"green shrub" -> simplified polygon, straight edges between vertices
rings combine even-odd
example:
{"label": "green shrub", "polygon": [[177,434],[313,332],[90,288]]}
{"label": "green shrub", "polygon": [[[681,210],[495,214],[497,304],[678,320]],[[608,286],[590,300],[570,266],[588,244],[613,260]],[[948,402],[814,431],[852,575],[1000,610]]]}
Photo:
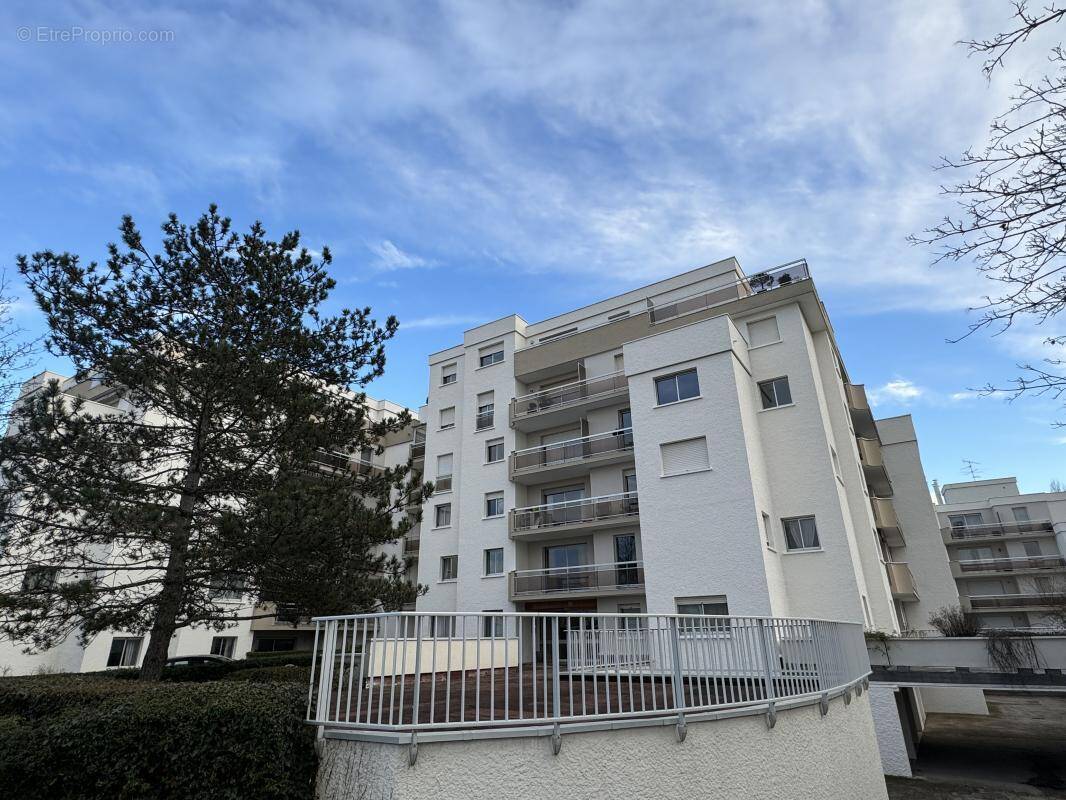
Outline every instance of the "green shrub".
{"label": "green shrub", "polygon": [[312,794],[315,763],[313,730],[302,722],[307,698],[304,686],[248,681],[189,684],[170,683],[152,684],[76,676],[56,676],[49,679],[0,679],[0,782],[4,796],[29,800],[60,800],[118,798],[125,800],[210,798],[214,800],[307,800]]}
{"label": "green shrub", "polygon": [[[230,674],[245,670],[276,666],[292,665],[300,667],[310,667],[313,655],[308,651],[296,651],[288,653],[266,653],[253,657],[251,653],[247,659],[205,664],[174,666],[165,667],[160,680],[167,682],[203,682],[219,680]],[[135,680],[138,676],[138,669],[113,669],[85,674],[100,677],[113,678],[119,680]]]}
{"label": "green shrub", "polygon": [[236,671],[223,677],[222,681],[259,683],[272,682],[297,683],[306,688],[310,684],[311,672],[309,667],[282,665],[284,666],[272,666]]}

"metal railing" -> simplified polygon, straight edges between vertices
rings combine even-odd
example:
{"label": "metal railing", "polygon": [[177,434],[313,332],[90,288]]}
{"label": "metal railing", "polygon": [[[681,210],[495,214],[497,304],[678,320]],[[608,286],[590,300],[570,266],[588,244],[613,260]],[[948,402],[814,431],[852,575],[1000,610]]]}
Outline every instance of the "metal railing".
{"label": "metal railing", "polygon": [[1066,604],[1066,593],[1034,593],[1030,594],[980,595],[969,595],[970,606],[974,609],[1004,608],[1021,607],[1037,607]]}
{"label": "metal railing", "polygon": [[963,540],[974,538],[995,537],[1029,533],[1050,532],[1054,530],[1052,523],[1048,520],[1039,520],[1041,521],[990,523],[975,525],[941,527],[941,531],[952,539]]}
{"label": "metal railing", "polygon": [[791,263],[742,278],[728,284],[711,288],[699,293],[682,298],[651,309],[651,321],[655,323],[685,314],[723,304],[744,297],[789,285],[810,278],[809,268],[803,259]]}
{"label": "metal railing", "polygon": [[549,504],[511,509],[508,527],[512,533],[571,525],[576,525],[622,517],[639,515],[638,493],[634,491]]}
{"label": "metal railing", "polygon": [[829,697],[861,690],[871,670],[861,624],[806,619],[661,615],[466,613],[431,614],[410,612],[316,618],[316,642],[307,707],[308,721],[322,728],[344,730],[348,736],[450,731],[467,738],[473,731],[554,726],[612,724],[622,719],[653,721],[664,716],[676,718],[679,736],[683,735],[686,714],[732,709],[737,713],[765,713],[772,726],[778,708],[817,702],[827,714]]}
{"label": "metal railing", "polygon": [[628,389],[628,383],[623,370],[605,375],[581,380],[515,398],[510,402],[510,417],[512,421],[547,411],[577,404],[602,396],[620,392]]}
{"label": "metal railing", "polygon": [[585,592],[601,590],[641,590],[644,585],[644,573],[643,562],[635,561],[528,570],[518,570],[510,572],[511,590],[512,596],[535,594]]}
{"label": "metal railing", "polygon": [[633,439],[632,428],[625,428],[613,432],[597,434],[520,450],[512,452],[510,458],[510,469],[512,473],[517,473],[578,462],[607,454],[633,450]]}
{"label": "metal railing", "polygon": [[447,492],[452,490],[452,474],[447,475],[438,475],[433,481],[435,493]]}
{"label": "metal railing", "polygon": [[957,562],[962,572],[986,571],[1010,571],[1032,569],[1052,569],[1066,567],[1066,558],[1060,555],[1049,555],[1047,556],[1010,557],[984,559],[962,560]]}
{"label": "metal railing", "polygon": [[481,412],[476,415],[475,424],[476,430],[481,430],[493,427],[494,423],[494,410],[491,411]]}

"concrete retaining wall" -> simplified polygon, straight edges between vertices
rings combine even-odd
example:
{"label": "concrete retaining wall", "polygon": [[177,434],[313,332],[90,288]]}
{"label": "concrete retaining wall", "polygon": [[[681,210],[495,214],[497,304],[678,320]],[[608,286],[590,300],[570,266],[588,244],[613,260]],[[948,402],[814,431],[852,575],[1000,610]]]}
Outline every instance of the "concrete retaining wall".
{"label": "concrete retaining wall", "polygon": [[887,797],[869,700],[871,691],[845,704],[843,698],[832,699],[827,717],[821,717],[817,704],[779,712],[776,727],[768,729],[763,715],[689,723],[686,741],[678,743],[673,725],[563,734],[561,752],[553,756],[550,737],[532,737],[419,743],[416,764],[409,766],[410,746],[325,738],[316,789],[318,800],[400,800],[566,798],[570,800],[660,800],[665,797],[716,800],[779,800],[786,797],[878,800]]}

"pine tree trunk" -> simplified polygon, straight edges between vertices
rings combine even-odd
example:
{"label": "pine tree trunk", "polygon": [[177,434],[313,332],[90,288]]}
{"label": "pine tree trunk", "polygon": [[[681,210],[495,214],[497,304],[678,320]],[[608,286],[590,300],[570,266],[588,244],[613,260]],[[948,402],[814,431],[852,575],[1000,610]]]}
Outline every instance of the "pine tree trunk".
{"label": "pine tree trunk", "polygon": [[176,623],[186,582],[188,545],[190,536],[189,528],[195,501],[194,491],[199,486],[200,474],[191,470],[186,476],[184,490],[181,496],[174,532],[171,538],[170,552],[148,643],[139,673],[139,681],[159,681],[168,655],[170,642],[176,629]]}

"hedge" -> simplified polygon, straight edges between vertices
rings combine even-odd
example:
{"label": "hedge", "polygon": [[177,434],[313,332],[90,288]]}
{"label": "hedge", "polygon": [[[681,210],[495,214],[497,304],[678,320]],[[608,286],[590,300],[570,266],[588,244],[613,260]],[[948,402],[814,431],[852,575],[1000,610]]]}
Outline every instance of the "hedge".
{"label": "hedge", "polygon": [[214,800],[307,800],[312,796],[315,768],[314,731],[304,724],[306,685],[236,681],[148,684],[80,675],[0,679],[0,785],[3,796],[31,800],[128,800],[210,798]]}
{"label": "hedge", "polygon": [[[295,651],[287,653],[272,653],[226,662],[165,667],[161,677],[161,681],[174,682],[199,682],[219,680],[232,673],[246,670],[289,665],[310,667],[313,655],[308,651]],[[108,670],[84,674],[127,680],[137,679],[139,672],[135,669]]]}
{"label": "hedge", "polygon": [[285,666],[272,666],[235,671],[221,678],[222,681],[259,683],[272,682],[297,683],[306,689],[310,683],[311,671],[309,667]]}

